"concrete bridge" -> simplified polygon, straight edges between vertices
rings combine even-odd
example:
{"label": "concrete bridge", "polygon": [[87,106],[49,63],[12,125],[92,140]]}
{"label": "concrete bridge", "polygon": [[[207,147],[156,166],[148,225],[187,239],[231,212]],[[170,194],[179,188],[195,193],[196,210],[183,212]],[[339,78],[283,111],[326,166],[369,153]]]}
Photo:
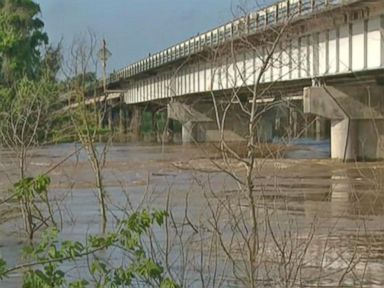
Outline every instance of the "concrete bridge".
{"label": "concrete bridge", "polygon": [[310,131],[320,137],[330,129],[332,157],[347,160],[384,158],[384,106],[383,102],[384,90],[384,0],[284,0],[257,11],[252,12],[231,22],[195,36],[128,66],[110,75],[107,80],[108,96],[102,96],[110,102],[121,101],[118,107],[129,108],[132,129],[140,129],[140,116],[144,106],[155,110],[167,107],[168,117],[180,121],[183,127],[183,142],[217,140],[223,137],[228,141],[247,138],[249,110],[254,99],[257,103],[258,135],[263,141],[272,138],[272,131],[283,130],[282,134],[297,137]]}

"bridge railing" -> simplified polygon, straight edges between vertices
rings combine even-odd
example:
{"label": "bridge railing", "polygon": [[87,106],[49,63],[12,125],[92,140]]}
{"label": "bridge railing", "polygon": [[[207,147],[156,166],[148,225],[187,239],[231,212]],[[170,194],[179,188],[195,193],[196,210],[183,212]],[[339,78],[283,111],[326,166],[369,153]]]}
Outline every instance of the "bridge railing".
{"label": "bridge railing", "polygon": [[164,50],[123,68],[118,71],[111,74],[107,80],[108,84],[139,74],[146,71],[174,61],[180,59],[184,58],[202,51],[208,47],[214,47],[230,40],[234,40],[237,38],[253,34],[267,27],[281,22],[289,18],[296,17],[326,9],[334,6],[351,2],[351,0],[285,0],[276,3],[263,9],[253,12],[245,16],[223,25],[204,33],[191,38],[186,41],[179,43]]}

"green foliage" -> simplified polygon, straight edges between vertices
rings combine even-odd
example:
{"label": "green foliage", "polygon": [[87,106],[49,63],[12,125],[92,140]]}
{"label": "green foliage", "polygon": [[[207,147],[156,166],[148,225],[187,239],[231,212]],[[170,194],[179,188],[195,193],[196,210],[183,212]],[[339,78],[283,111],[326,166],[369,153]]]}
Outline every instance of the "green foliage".
{"label": "green foliage", "polygon": [[6,261],[2,258],[0,256],[0,280],[5,279],[3,278],[7,277],[7,265]]}
{"label": "green foliage", "polygon": [[35,178],[29,177],[21,179],[20,181],[14,184],[15,195],[18,200],[33,201],[36,197],[41,198],[45,200],[47,198],[48,188],[51,179],[47,176],[39,176]]}
{"label": "green foliage", "polygon": [[35,79],[38,74],[41,62],[40,46],[48,43],[48,35],[43,31],[44,23],[37,17],[40,12],[40,6],[31,0],[2,0],[0,3],[0,51],[1,75],[0,79],[5,79],[8,84],[13,81],[22,77],[26,76],[31,79]]}
{"label": "green foliage", "polygon": [[49,79],[53,82],[55,81],[56,75],[59,71],[61,67],[62,63],[62,55],[61,53],[62,49],[61,44],[59,44],[55,47],[51,45],[46,48],[44,57],[41,59],[40,70],[40,74],[45,73],[48,78]]}
{"label": "green foliage", "polygon": [[77,280],[77,281],[70,283],[69,284],[69,288],[83,288],[88,287],[89,283],[88,281],[84,280]]}
{"label": "green foliage", "polygon": [[[22,177],[18,182],[14,184],[12,191],[11,191],[20,204],[20,208],[22,212],[25,230],[30,240],[34,238],[34,233],[42,227],[47,227],[51,224],[57,226],[53,218],[53,213],[51,209],[48,197],[48,189],[50,182],[50,178],[44,174],[35,178],[31,177]],[[42,244],[47,243],[43,241]]]}
{"label": "green foliage", "polygon": [[69,79],[60,82],[60,88],[64,91],[72,90],[76,90],[91,91],[96,88],[98,83],[97,74],[94,72],[85,72],[83,73],[75,76]]}
{"label": "green foliage", "polygon": [[145,111],[143,114],[141,126],[141,133],[145,134],[148,133],[152,132],[154,129],[153,125],[152,124],[152,113],[150,112]]}
{"label": "green foliage", "polygon": [[[58,241],[59,231],[54,228],[45,230],[38,244],[24,249],[24,253],[34,264],[24,273],[23,284],[24,288],[70,287],[74,288],[95,287],[122,287],[131,286],[135,283],[146,283],[153,287],[174,288],[180,287],[174,281],[167,277],[161,264],[147,256],[142,241],[154,224],[162,225],[168,214],[164,211],[156,211],[150,212],[144,210],[133,214],[121,221],[117,230],[106,234],[89,236],[85,244],[75,241]],[[84,275],[84,279],[77,279],[73,282],[69,281],[62,267],[70,264],[74,265],[86,257],[89,264],[89,275]],[[107,260],[99,258],[97,252],[116,252],[116,248],[124,257],[123,264],[116,267]],[[30,179],[18,184],[24,187],[43,187],[47,181],[41,181],[40,185],[32,184]],[[5,261],[2,267],[0,261],[0,278],[5,276]]]}
{"label": "green foliage", "polygon": [[[39,118],[37,135],[40,140],[48,137],[56,118],[52,111],[58,108],[58,92],[55,78],[61,64],[61,45],[55,47],[51,46],[45,47],[48,43],[48,36],[43,30],[44,24],[39,18],[40,6],[31,0],[0,0],[0,112],[5,119],[0,119],[2,126],[13,126],[9,119],[13,115],[17,115],[15,122],[29,124],[33,131],[36,118]],[[19,121],[24,117],[35,117],[26,121]],[[2,139],[6,147],[15,143],[8,143]],[[27,140],[23,138],[21,142]]]}
{"label": "green foliage", "polygon": [[174,281],[169,278],[167,278],[163,280],[160,285],[160,288],[177,288],[179,287]]}

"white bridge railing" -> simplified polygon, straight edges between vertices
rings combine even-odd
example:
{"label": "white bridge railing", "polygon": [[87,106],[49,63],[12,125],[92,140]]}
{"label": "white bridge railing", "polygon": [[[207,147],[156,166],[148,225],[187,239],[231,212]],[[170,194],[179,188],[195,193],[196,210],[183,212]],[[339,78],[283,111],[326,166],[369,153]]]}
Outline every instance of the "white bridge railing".
{"label": "white bridge railing", "polygon": [[125,79],[146,71],[202,51],[207,47],[214,47],[227,41],[233,40],[241,36],[251,35],[269,26],[280,23],[289,18],[296,17],[347,4],[357,0],[284,0],[260,10],[252,12],[248,15],[189,39],[139,61],[109,75],[107,83],[117,82],[121,79]]}

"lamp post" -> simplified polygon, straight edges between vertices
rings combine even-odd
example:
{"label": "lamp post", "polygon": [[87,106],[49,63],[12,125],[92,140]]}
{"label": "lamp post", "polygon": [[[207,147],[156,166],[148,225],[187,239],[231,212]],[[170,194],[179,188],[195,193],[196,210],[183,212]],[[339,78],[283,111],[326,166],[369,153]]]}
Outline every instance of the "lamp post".
{"label": "lamp post", "polygon": [[[98,52],[97,55],[102,64],[103,74],[103,83],[104,101],[105,101],[104,108],[108,107],[107,106],[107,94],[106,73],[107,60],[112,54],[107,48],[105,39],[103,39],[101,48]],[[112,111],[108,111],[108,124],[110,130],[112,127]],[[101,128],[104,116],[100,115],[99,115],[99,128]]]}
{"label": "lamp post", "polygon": [[105,39],[103,39],[102,43],[102,47],[98,52],[98,57],[100,60],[102,64],[103,72],[103,87],[104,95],[106,92],[106,66],[108,58],[113,54],[107,49]]}

